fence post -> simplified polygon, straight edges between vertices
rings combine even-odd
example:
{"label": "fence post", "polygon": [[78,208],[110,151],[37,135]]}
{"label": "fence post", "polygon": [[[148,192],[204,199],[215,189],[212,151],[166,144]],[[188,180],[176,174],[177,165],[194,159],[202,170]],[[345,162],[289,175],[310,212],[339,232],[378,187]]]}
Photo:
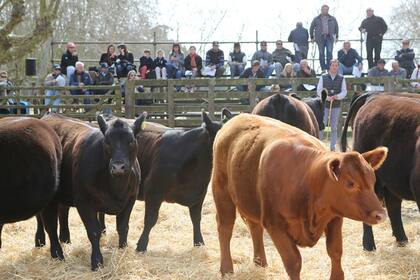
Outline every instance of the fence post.
{"label": "fence post", "polygon": [[258,42],[259,44],[258,40],[259,42],[258,34],[258,30],[256,30],[256,42],[255,40],[256,47],[256,51],[258,51]]}
{"label": "fence post", "polygon": [[135,118],[135,81],[133,80],[129,80],[127,79],[125,83],[125,117],[127,118],[131,118],[131,119]]}
{"label": "fence post", "polygon": [[257,95],[256,88],[256,83],[255,79],[249,79],[248,81],[249,99],[250,106],[252,111],[253,109],[256,105],[257,104],[256,99]]}
{"label": "fence post", "polygon": [[298,82],[297,78],[291,78],[292,92],[296,92],[297,90],[299,85]]}
{"label": "fence post", "polygon": [[167,108],[168,118],[168,126],[170,127],[174,127],[175,125],[175,112],[174,93],[175,93],[174,88],[175,85],[173,80],[171,79],[172,80],[168,80],[167,95],[167,104],[168,110]]}
{"label": "fence post", "polygon": [[393,92],[395,91],[394,78],[395,77],[386,77],[385,79],[384,90],[387,92]]}
{"label": "fence post", "polygon": [[208,109],[210,117],[214,120],[215,118],[215,114],[214,116],[215,110],[215,90],[216,80],[215,78],[212,78],[208,79]]}
{"label": "fence post", "polygon": [[119,82],[118,80],[115,84],[115,112],[116,116],[121,117],[122,117],[122,102],[121,87]]}
{"label": "fence post", "polygon": [[156,40],[156,31],[154,31],[153,34],[153,55],[155,55],[157,50],[156,45],[157,47]]}

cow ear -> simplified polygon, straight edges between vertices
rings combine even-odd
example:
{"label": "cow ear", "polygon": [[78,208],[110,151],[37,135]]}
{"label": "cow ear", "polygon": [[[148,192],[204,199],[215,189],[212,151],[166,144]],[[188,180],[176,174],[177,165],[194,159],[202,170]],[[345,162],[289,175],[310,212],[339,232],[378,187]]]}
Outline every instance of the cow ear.
{"label": "cow ear", "polygon": [[375,170],[379,169],[381,165],[382,165],[386,158],[388,153],[388,148],[384,147],[379,147],[375,149],[364,153],[362,155],[365,160],[371,165],[374,170]]}
{"label": "cow ear", "polygon": [[331,160],[328,162],[328,173],[330,177],[333,181],[339,181],[340,171],[340,159],[336,158]]}
{"label": "cow ear", "polygon": [[222,123],[224,120],[228,120],[232,118],[233,116],[231,112],[231,111],[226,108],[224,108],[222,109],[221,118]]}
{"label": "cow ear", "polygon": [[108,128],[108,125],[106,121],[102,115],[98,115],[97,117],[97,121],[100,129],[103,134],[105,135],[106,132]]}
{"label": "cow ear", "polygon": [[141,130],[143,130],[145,126],[145,120],[147,117],[147,112],[143,112],[139,117],[137,117],[132,127],[132,129],[135,137]]}
{"label": "cow ear", "polygon": [[321,90],[321,101],[323,105],[325,105],[328,93],[327,88],[326,90],[325,88]]}
{"label": "cow ear", "polygon": [[202,120],[204,124],[205,124],[207,128],[210,128],[212,124],[212,122],[208,115],[204,110],[203,108],[202,113]]}

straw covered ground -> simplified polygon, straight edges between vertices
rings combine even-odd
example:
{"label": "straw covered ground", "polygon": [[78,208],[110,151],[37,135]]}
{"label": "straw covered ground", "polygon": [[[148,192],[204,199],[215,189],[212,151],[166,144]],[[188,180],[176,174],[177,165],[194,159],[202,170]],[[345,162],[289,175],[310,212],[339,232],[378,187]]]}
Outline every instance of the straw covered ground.
{"label": "straw covered ground", "polygon": [[[187,208],[172,204],[166,204],[162,206],[158,223],[152,231],[149,246],[149,251],[145,254],[135,253],[135,246],[142,229],[144,206],[143,202],[137,202],[130,221],[129,246],[126,250],[117,249],[118,242],[114,217],[107,216],[108,231],[102,240],[102,249],[105,267],[99,272],[90,272],[90,247],[85,230],[75,209],[71,209],[70,227],[73,244],[64,246],[66,260],[63,262],[50,260],[49,246],[39,249],[34,249],[33,242],[36,223],[35,219],[4,226],[3,247],[0,251],[0,279],[166,279],[219,279],[219,254],[214,205],[210,191],[204,205],[202,225],[206,246],[202,248],[192,248],[192,228]],[[407,234],[410,241],[407,247],[401,249],[395,245],[391,232],[389,221],[374,228],[378,250],[374,253],[363,252],[361,248],[361,223],[347,220],[344,225],[344,248],[343,265],[347,279],[420,279],[420,220],[416,204],[404,202],[403,217]],[[235,226],[232,244],[232,253],[234,260],[235,274],[227,279],[287,279],[280,257],[266,234],[266,249],[269,265],[266,269],[256,268],[252,263],[252,253],[251,240],[246,226],[239,217]],[[325,247],[325,241],[323,237],[314,248],[301,249],[303,260],[302,279],[329,279],[330,264]]]}

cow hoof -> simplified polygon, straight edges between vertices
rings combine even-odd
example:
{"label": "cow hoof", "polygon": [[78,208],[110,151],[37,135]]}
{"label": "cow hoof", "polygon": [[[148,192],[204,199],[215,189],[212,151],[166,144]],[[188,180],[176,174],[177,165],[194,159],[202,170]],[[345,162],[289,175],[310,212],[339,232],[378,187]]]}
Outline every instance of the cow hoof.
{"label": "cow hoof", "polygon": [[60,249],[56,249],[58,250],[51,250],[51,256],[54,260],[55,259],[62,261],[64,260],[64,256],[62,250]]}
{"label": "cow hoof", "polygon": [[376,246],[374,245],[370,245],[370,244],[368,245],[363,245],[363,250],[366,251],[371,252],[376,251]]}
{"label": "cow hoof", "polygon": [[398,247],[404,247],[408,244],[408,240],[404,240],[400,241],[396,241]]}
{"label": "cow hoof", "polygon": [[91,270],[93,271],[97,271],[100,269],[98,268],[103,268],[103,264],[98,262],[96,263],[92,263],[91,266]]}
{"label": "cow hoof", "polygon": [[255,257],[253,260],[254,264],[258,267],[262,267],[263,268],[268,266],[267,261],[265,260],[263,260],[259,257]]}
{"label": "cow hoof", "polygon": [[64,238],[60,237],[59,239],[61,243],[70,244],[71,242],[72,241],[68,238]]}
{"label": "cow hoof", "polygon": [[40,239],[35,239],[35,247],[37,247],[37,248],[45,246],[45,238],[44,240]]}
{"label": "cow hoof", "polygon": [[136,250],[138,253],[145,254],[147,251],[147,249],[145,248],[140,247],[142,246],[137,246]]}
{"label": "cow hoof", "polygon": [[194,242],[194,247],[201,247],[205,245],[204,241],[200,242]]}
{"label": "cow hoof", "polygon": [[120,249],[123,249],[127,247],[127,242],[122,242],[124,243],[120,243],[119,246]]}

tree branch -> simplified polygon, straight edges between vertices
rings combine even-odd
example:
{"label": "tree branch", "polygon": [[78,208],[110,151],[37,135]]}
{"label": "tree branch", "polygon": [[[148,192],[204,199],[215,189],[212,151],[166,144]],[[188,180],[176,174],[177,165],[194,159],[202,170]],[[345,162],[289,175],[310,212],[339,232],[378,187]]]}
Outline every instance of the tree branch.
{"label": "tree branch", "polygon": [[25,11],[24,0],[10,0],[13,6],[12,9],[11,15],[9,20],[3,27],[0,31],[0,40],[2,39],[9,34],[23,21],[23,17],[25,16]]}

